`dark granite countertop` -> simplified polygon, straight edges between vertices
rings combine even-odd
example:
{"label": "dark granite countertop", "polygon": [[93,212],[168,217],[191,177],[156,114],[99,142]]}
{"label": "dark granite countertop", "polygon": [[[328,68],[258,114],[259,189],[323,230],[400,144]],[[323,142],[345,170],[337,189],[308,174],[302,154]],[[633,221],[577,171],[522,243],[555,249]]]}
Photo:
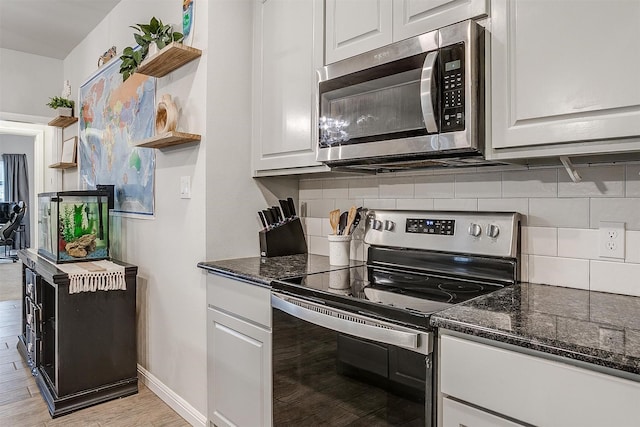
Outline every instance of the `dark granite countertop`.
{"label": "dark granite countertop", "polygon": [[[272,280],[286,278],[347,268],[347,266],[333,266],[329,264],[329,258],[325,256],[308,254],[293,255],[267,258],[263,257],[253,257],[213,261],[200,262],[197,266],[215,274],[247,280],[264,285],[270,285]],[[365,265],[365,262],[352,260],[351,266]]]}
{"label": "dark granite countertop", "polygon": [[438,327],[571,359],[640,375],[640,297],[621,295],[545,285],[522,283],[465,302],[435,314],[431,318],[431,325]]}

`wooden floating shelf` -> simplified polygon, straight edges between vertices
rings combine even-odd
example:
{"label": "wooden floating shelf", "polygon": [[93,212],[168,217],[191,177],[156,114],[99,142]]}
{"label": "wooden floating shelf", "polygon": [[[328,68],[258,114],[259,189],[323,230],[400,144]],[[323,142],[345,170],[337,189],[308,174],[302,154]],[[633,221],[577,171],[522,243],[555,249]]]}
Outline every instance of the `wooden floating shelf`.
{"label": "wooden floating shelf", "polygon": [[69,126],[78,121],[78,118],[76,117],[62,116],[58,116],[50,121],[48,124],[50,126],[65,128]]}
{"label": "wooden floating shelf", "polygon": [[172,71],[201,56],[202,51],[176,42],[172,42],[161,50],[156,54],[144,60],[138,68],[136,72],[150,76],[157,77],[162,77]]}
{"label": "wooden floating shelf", "polygon": [[67,163],[60,162],[53,164],[49,165],[49,168],[61,169],[65,169],[74,168],[77,166],[77,163]]}
{"label": "wooden floating shelf", "polygon": [[171,146],[194,142],[200,142],[201,138],[201,135],[179,132],[173,131],[162,135],[158,135],[135,143],[133,144],[138,147],[151,148],[163,148]]}

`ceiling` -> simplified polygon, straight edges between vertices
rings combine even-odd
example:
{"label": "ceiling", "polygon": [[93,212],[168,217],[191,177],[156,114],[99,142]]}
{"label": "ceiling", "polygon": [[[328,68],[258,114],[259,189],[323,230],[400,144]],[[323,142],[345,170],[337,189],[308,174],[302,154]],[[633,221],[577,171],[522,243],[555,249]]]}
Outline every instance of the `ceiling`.
{"label": "ceiling", "polygon": [[0,48],[9,49],[62,60],[86,37],[121,0],[0,0]]}

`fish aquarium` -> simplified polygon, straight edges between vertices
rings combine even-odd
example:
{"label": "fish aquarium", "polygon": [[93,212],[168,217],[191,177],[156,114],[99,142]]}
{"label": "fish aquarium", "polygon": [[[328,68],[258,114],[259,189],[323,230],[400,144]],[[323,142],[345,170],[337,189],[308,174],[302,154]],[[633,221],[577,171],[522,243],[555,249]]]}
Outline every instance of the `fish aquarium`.
{"label": "fish aquarium", "polygon": [[109,228],[108,191],[89,190],[87,191],[70,191],[43,193],[38,195],[38,254],[56,263],[65,263],[109,259]]}

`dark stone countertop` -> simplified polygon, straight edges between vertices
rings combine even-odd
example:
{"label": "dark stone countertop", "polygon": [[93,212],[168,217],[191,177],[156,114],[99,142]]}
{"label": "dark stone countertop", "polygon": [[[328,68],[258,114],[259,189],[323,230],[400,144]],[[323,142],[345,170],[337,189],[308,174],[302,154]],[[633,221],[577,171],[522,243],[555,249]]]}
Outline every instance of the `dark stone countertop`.
{"label": "dark stone countertop", "polygon": [[[242,279],[264,285],[270,285],[272,280],[300,276],[307,274],[319,273],[347,268],[347,266],[333,266],[329,264],[329,258],[325,256],[308,254],[292,255],[267,258],[263,257],[253,257],[213,261],[200,262],[197,266],[206,270],[211,273]],[[365,265],[365,262],[352,260],[351,266]]]}
{"label": "dark stone countertop", "polygon": [[457,305],[431,316],[432,326],[530,349],[579,361],[640,375],[640,297],[631,296],[536,284],[523,283],[502,289]]}

